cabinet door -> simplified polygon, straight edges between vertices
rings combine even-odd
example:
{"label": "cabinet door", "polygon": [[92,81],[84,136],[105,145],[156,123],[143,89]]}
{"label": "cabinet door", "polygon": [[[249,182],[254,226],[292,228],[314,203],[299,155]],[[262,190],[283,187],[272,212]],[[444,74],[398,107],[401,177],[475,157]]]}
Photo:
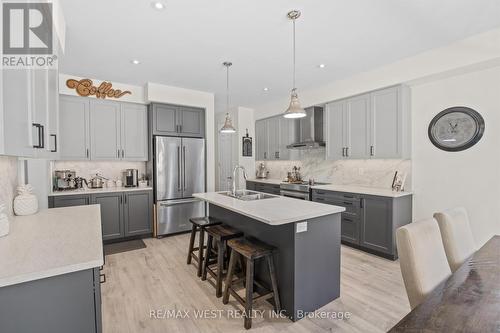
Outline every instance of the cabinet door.
{"label": "cabinet door", "polygon": [[278,158],[281,160],[290,160],[290,150],[286,147],[294,142],[297,126],[297,119],[291,119],[285,118],[280,116],[279,121],[279,154]]}
{"label": "cabinet door", "polygon": [[346,106],[346,101],[340,101],[328,104],[327,103],[326,110],[326,137],[327,135],[326,144],[327,159],[332,160],[336,160],[344,158],[346,144],[344,138],[345,130]]}
{"label": "cabinet door", "polygon": [[148,161],[148,148],[147,143],[148,139],[147,122],[147,113],[146,106],[137,104],[121,103],[121,158],[125,160],[142,161]]}
{"label": "cabinet door", "polygon": [[153,104],[153,135],[177,135],[179,122],[178,118],[178,107],[174,106],[159,104]]}
{"label": "cabinet door", "polygon": [[30,157],[34,156],[33,139],[32,125],[33,121],[31,111],[30,98],[30,74],[29,70],[17,69],[2,69],[3,79],[2,89],[3,94],[1,103],[3,104],[3,121],[0,125],[3,127],[4,147],[4,155]]}
{"label": "cabinet door", "polygon": [[91,200],[92,204],[100,204],[103,240],[109,240],[124,237],[123,208],[123,194],[118,192],[116,193],[109,193],[91,194]]}
{"label": "cabinet door", "polygon": [[280,149],[279,144],[280,136],[279,119],[278,117],[274,117],[266,120],[267,121],[268,143],[268,155],[269,155],[267,159],[271,160],[275,160],[279,159],[279,153]]}
{"label": "cabinet door", "polygon": [[152,231],[152,191],[133,191],[124,193],[124,205],[125,213],[124,211],[125,225],[125,236],[130,236],[151,233]]}
{"label": "cabinet door", "polygon": [[402,107],[400,99],[400,88],[394,87],[371,93],[371,156],[377,158],[400,158],[402,155],[402,128],[403,124],[402,113]]}
{"label": "cabinet door", "polygon": [[89,99],[87,98],[61,95],[59,101],[60,113],[59,111],[60,133],[60,150],[61,148],[60,158],[67,160],[85,160],[90,158],[89,114]]}
{"label": "cabinet door", "polygon": [[181,107],[178,112],[179,112],[178,119],[179,117],[179,135],[183,136],[194,137],[204,137],[204,121],[205,123],[204,114],[204,110],[200,109],[192,108]]}
{"label": "cabinet door", "polygon": [[48,69],[48,74],[48,129],[47,127],[48,140],[47,147],[50,153],[50,157],[54,159],[58,159],[60,155],[59,143],[59,117],[59,75],[57,70]]}
{"label": "cabinet door", "polygon": [[31,107],[33,122],[38,125],[33,128],[33,141],[35,145],[39,146],[36,150],[36,157],[43,158],[49,158],[50,155],[48,147],[49,139],[49,127],[48,96],[48,71],[45,69],[30,69],[31,77],[31,88],[30,86],[31,93]]}
{"label": "cabinet door", "polygon": [[120,103],[112,101],[99,100],[95,99],[90,99],[90,134],[91,160],[116,160],[121,157],[120,146]]}
{"label": "cabinet door", "polygon": [[370,95],[366,94],[347,100],[347,135],[346,154],[347,158],[370,158]]}
{"label": "cabinet door", "polygon": [[363,205],[361,223],[361,238],[360,245],[375,250],[387,253],[392,253],[392,199],[390,198],[370,196],[362,199]]}
{"label": "cabinet door", "polygon": [[350,216],[345,216],[347,215],[342,214],[341,223],[341,240],[348,243],[360,245],[359,232],[359,220]]}
{"label": "cabinet door", "polygon": [[68,207],[76,206],[89,205],[90,203],[90,196],[88,195],[65,195],[63,196],[54,196],[49,198],[49,208],[53,208]]}
{"label": "cabinet door", "polygon": [[256,160],[268,160],[268,141],[267,120],[259,120],[255,122],[255,127],[256,155]]}

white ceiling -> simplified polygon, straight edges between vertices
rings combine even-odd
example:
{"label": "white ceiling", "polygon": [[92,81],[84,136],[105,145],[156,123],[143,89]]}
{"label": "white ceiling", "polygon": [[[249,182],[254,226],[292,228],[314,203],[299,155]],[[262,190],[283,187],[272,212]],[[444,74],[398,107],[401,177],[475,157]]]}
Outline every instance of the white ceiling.
{"label": "white ceiling", "polygon": [[[60,71],[71,74],[139,85],[148,81],[216,93],[217,112],[225,109],[225,70],[221,63],[227,59],[233,62],[231,69],[231,105],[253,107],[281,98],[285,109],[291,84],[291,38],[292,26],[285,16],[290,9],[300,9],[303,15],[297,22],[297,88],[302,89],[311,88],[365,71],[500,26],[500,1],[496,0],[289,0],[164,0],[165,8],[162,12],[153,9],[150,0],[61,0],[67,25],[66,53],[60,64]],[[140,59],[141,65],[131,65],[131,59]],[[327,64],[324,69],[317,68],[320,63]],[[268,93],[262,90],[268,86]]]}

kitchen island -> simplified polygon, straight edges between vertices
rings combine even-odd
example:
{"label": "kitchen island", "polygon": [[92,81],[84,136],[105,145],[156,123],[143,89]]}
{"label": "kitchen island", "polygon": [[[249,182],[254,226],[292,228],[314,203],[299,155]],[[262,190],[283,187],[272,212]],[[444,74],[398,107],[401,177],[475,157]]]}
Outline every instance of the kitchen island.
{"label": "kitchen island", "polygon": [[[196,193],[193,196],[209,203],[209,215],[243,232],[246,237],[254,237],[277,248],[274,254],[278,284],[282,307],[286,315],[295,321],[302,318],[308,313],[316,310],[340,296],[340,229],[341,213],[346,209],[341,207],[271,195],[265,199],[246,201],[225,195],[226,192]],[[257,262],[255,270],[256,277],[270,287],[269,276],[265,262]]]}
{"label": "kitchen island", "polygon": [[0,332],[5,333],[30,332],[67,332],[98,333],[102,331],[100,280],[99,266],[103,266],[103,255],[100,205],[47,209],[30,216],[16,216],[11,220],[10,233],[0,239]]}

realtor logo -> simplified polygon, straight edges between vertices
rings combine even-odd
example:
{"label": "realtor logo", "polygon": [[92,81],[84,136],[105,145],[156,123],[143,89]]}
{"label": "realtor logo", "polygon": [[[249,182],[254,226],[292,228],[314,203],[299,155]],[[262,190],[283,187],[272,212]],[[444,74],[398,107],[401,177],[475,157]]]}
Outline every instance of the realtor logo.
{"label": "realtor logo", "polygon": [[52,67],[57,58],[53,53],[53,4],[45,2],[20,2],[2,3],[2,26],[3,30],[2,39],[3,53],[2,66],[11,68],[18,67]]}

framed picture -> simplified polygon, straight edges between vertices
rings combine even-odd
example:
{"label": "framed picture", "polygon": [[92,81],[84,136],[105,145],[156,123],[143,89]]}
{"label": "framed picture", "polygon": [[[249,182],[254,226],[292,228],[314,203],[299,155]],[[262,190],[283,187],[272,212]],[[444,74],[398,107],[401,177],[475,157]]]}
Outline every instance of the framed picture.
{"label": "framed picture", "polygon": [[249,137],[248,130],[247,128],[246,133],[246,134],[242,139],[242,156],[247,157],[252,157],[252,137]]}

